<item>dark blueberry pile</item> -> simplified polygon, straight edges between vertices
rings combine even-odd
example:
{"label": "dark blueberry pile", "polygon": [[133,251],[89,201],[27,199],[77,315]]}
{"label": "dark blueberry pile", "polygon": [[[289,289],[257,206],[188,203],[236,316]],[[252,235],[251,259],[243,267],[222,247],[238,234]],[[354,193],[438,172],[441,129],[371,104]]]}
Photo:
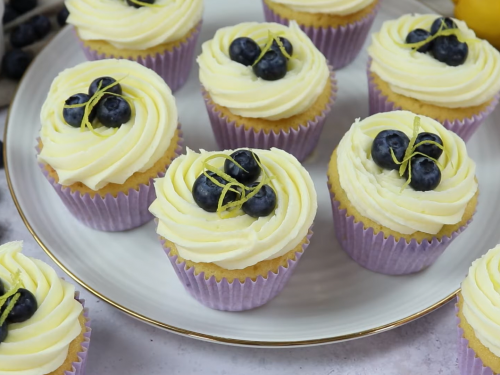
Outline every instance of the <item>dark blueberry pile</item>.
{"label": "dark blueberry pile", "polygon": [[[261,57],[262,52],[261,48],[253,39],[246,37],[240,37],[232,41],[229,50],[229,55],[232,60],[246,66],[251,66],[256,76],[269,81],[279,80],[285,76],[287,72],[287,68],[288,58],[292,56],[293,52],[293,47],[289,40],[282,37],[274,38],[273,42]],[[281,45],[278,44],[278,39]]]}
{"label": "dark blueberry pile", "polygon": [[[238,150],[230,155],[231,160],[227,159],[224,164],[224,173],[252,190],[258,187],[259,183],[255,181],[261,176],[260,158],[250,150]],[[223,188],[215,183],[203,173],[196,179],[192,189],[193,198],[198,206],[208,212],[217,212],[219,201],[223,192]],[[276,206],[277,200],[275,192],[271,186],[264,184],[256,194],[242,204],[241,209],[248,215],[255,218],[267,216],[273,212]],[[241,192],[235,187],[227,191],[223,200],[223,205],[237,201],[240,197]],[[206,173],[222,185],[227,185],[231,181],[227,181],[222,177],[210,171]]]}
{"label": "dark blueberry pile", "polygon": [[450,66],[458,66],[464,64],[467,58],[469,50],[467,43],[463,43],[459,41],[456,35],[443,35],[433,38],[441,30],[457,29],[457,26],[451,18],[442,17],[435,20],[432,25],[430,30],[418,29],[413,30],[406,36],[406,43],[411,44],[423,42],[427,40],[430,41],[417,49],[418,52],[425,53],[430,52],[435,59]]}
{"label": "dark blueberry pile", "polygon": [[122,89],[120,84],[112,77],[101,77],[94,80],[91,84],[89,88],[88,94],[84,93],[78,93],[68,98],[65,102],[65,106],[63,109],[63,116],[67,124],[74,127],[80,127],[84,119],[85,111],[85,106],[70,108],[66,107],[72,105],[85,104],[91,100],[97,92],[115,83],[115,85],[108,88],[103,92],[111,94],[104,94],[100,99],[98,103],[93,106],[88,116],[88,120],[91,124],[95,118],[103,125],[107,127],[117,128],[131,119],[131,108],[129,104],[125,99],[118,95],[122,95]]}
{"label": "dark blueberry pile", "polygon": [[[411,177],[409,185],[416,191],[427,191],[435,189],[439,184],[441,180],[441,171],[435,162],[444,151],[433,142],[443,146],[443,142],[438,135],[431,133],[424,132],[417,135],[414,145],[415,149],[412,152],[412,156],[405,171],[404,177],[408,180],[411,169]],[[395,130],[383,130],[374,139],[371,150],[372,159],[379,167],[390,170],[399,170],[404,158],[410,143],[410,139],[403,132]],[[394,161],[392,156],[391,149],[394,153],[395,158],[398,160],[399,164]]]}

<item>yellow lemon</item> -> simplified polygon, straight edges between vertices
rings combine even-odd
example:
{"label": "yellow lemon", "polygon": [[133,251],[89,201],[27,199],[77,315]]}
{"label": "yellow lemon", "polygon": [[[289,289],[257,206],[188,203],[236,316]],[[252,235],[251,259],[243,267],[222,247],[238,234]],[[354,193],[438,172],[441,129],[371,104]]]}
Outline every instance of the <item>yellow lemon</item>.
{"label": "yellow lemon", "polygon": [[456,3],[455,14],[456,18],[465,21],[470,28],[474,30],[478,37],[488,40],[492,45],[499,49],[500,49],[500,0],[452,0]]}

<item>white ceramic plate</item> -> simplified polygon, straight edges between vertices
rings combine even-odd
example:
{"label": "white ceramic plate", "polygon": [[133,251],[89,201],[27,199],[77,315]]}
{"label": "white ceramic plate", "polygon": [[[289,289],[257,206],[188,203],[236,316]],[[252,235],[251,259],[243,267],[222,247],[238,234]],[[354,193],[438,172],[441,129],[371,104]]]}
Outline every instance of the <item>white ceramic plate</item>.
{"label": "white ceramic plate", "polygon": [[[469,144],[469,152],[478,164],[477,175],[480,182],[481,196],[478,212],[473,223],[431,268],[417,275],[402,277],[389,277],[370,272],[355,264],[340,248],[334,236],[326,178],[326,168],[330,153],[356,117],[364,117],[368,115],[367,88],[365,69],[367,56],[364,51],[352,65],[338,73],[339,98],[325,128],[317,152],[305,165],[313,177],[320,200],[313,241],[292,279],[281,295],[266,306],[249,312],[233,313],[214,311],[200,305],[185,292],[157,240],[153,223],[129,232],[113,234],[94,231],[82,225],[70,215],[36,166],[34,147],[39,128],[39,112],[53,78],[64,68],[73,66],[85,60],[71,29],[67,28],[56,37],[36,60],[22,82],[12,105],[5,136],[8,173],[14,199],[27,226],[40,244],[66,272],[86,288],[123,311],[154,325],[189,336],[240,345],[281,346],[320,344],[354,338],[383,331],[417,318],[452,299],[472,262],[499,241],[498,225],[500,221],[499,198],[500,174],[496,173],[500,154],[500,118],[500,111],[496,111]],[[180,116],[187,145],[192,148],[215,149],[215,144],[201,97],[196,68],[193,69],[189,82],[177,95]],[[201,40],[208,40],[219,27],[250,20],[262,21],[261,3],[256,0],[207,0]],[[385,0],[374,27],[378,29],[383,21],[411,12],[429,12],[425,7],[414,1]]]}

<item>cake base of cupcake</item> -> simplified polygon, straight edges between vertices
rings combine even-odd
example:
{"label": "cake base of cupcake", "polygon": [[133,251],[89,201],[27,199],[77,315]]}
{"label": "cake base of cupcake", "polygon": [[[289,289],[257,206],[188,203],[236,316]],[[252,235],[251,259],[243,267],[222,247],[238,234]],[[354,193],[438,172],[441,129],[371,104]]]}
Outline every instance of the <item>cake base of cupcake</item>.
{"label": "cake base of cupcake", "polygon": [[[72,342],[70,346],[67,360],[61,367],[48,375],[85,375],[88,352],[90,344],[91,334],[92,330],[90,325],[89,312],[85,307],[85,300],[79,298],[79,293],[75,292],[75,299],[81,303],[84,308],[80,321],[82,324],[83,331],[80,339],[80,336]],[[71,362],[71,357],[76,357],[75,361]]]}

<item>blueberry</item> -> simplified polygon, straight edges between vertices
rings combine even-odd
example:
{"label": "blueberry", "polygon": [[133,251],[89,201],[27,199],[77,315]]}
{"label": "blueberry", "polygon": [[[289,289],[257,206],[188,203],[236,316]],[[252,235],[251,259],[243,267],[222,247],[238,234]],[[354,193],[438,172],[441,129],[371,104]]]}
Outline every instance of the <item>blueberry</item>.
{"label": "blueberry", "polygon": [[246,172],[238,167],[238,166],[231,161],[226,159],[224,166],[224,172],[235,179],[239,182],[245,184],[251,183],[257,180],[261,173],[261,169],[257,162],[257,161],[261,162],[258,156],[251,151],[247,150],[239,150],[232,153],[230,157],[238,163],[242,167],[246,170]]}
{"label": "blueberry", "polygon": [[[408,34],[406,38],[406,43],[410,44],[422,42],[430,37],[430,33],[426,30],[422,29],[415,29]],[[432,47],[432,41],[425,44],[416,50],[419,52],[425,53],[429,51]]]}
{"label": "blueberry", "polygon": [[[443,150],[437,146],[433,144],[423,144],[414,150],[437,160],[443,152]],[[419,134],[416,139],[415,146],[423,141],[432,141],[437,143],[443,146],[443,143],[441,139],[438,135],[433,133],[424,132]]]}
{"label": "blueberry", "polygon": [[23,14],[33,9],[37,6],[37,0],[11,0],[10,2],[10,6],[16,11],[20,14]]}
{"label": "blueberry", "polygon": [[69,15],[69,12],[65,5],[58,13],[57,16],[57,20],[58,24],[62,27],[66,24],[67,19]]}
{"label": "blueberry", "polygon": [[[276,206],[277,200],[276,195],[273,189],[268,185],[263,185],[257,193],[251,198],[242,205],[242,210],[248,215],[255,218],[268,216],[273,212]],[[252,184],[251,183],[250,187],[257,187],[260,183],[256,182]]]}
{"label": "blueberry", "polygon": [[[117,81],[114,78],[110,77],[101,77],[96,79],[91,83],[91,84],[89,88],[89,95],[92,96],[98,91],[99,85],[100,83],[100,89],[102,89]],[[105,91],[108,92],[114,93],[120,95],[122,94],[122,89],[120,83],[115,85]]]}
{"label": "blueberry", "polygon": [[442,30],[451,29],[455,29],[458,27],[455,23],[451,18],[447,17],[440,17],[435,20],[432,24],[430,34],[433,36],[440,30],[443,20],[445,24]]}
{"label": "blueberry", "polygon": [[257,59],[261,53],[261,49],[255,41],[250,38],[246,37],[240,37],[233,40],[229,48],[229,55],[232,60],[246,66],[251,66]]}
{"label": "blueberry", "polygon": [[[17,301],[14,307],[8,315],[7,320],[8,323],[21,323],[26,321],[32,317],[35,313],[38,307],[37,301],[35,297],[29,290],[23,288],[19,288],[16,294],[20,293],[20,297]],[[9,297],[6,302],[4,306],[8,305],[13,297]]]}
{"label": "blueberry", "polygon": [[6,4],[5,6],[5,10],[2,21],[3,21],[4,26],[5,25],[14,20],[19,16],[19,13],[15,10],[14,10],[10,4]]}
{"label": "blueberry", "polygon": [[[76,127],[80,127],[83,119],[85,110],[85,105],[80,107],[70,108],[63,108],[63,116],[67,124]],[[83,93],[79,93],[72,96],[65,101],[65,105],[72,105],[86,103],[90,100],[90,96]],[[96,115],[96,108],[94,107],[89,115],[89,121],[92,122]]]}
{"label": "blueberry", "polygon": [[467,43],[461,43],[455,35],[451,35],[449,36],[442,36],[435,39],[433,44],[432,53],[435,59],[446,64],[450,66],[458,66],[464,64],[467,58],[469,50]]}
{"label": "blueberry", "polygon": [[10,41],[11,45],[15,48],[19,48],[27,46],[35,42],[36,40],[36,35],[35,30],[33,25],[29,23],[24,23],[26,24],[21,24],[12,30],[10,36]]}
{"label": "blueberry", "polygon": [[420,156],[416,156],[411,159],[411,180],[409,185],[416,191],[429,191],[435,189],[439,184],[441,180],[441,172],[439,168],[434,161],[426,157]]}
{"label": "blueberry", "polygon": [[[293,47],[289,40],[283,37],[279,37],[279,41],[280,40],[289,56],[292,56],[293,54]],[[279,52],[282,53],[281,49],[279,47],[277,42],[275,41],[274,40],[272,46],[271,44],[271,49]]]}
{"label": "blueberry", "polygon": [[32,25],[37,39],[42,39],[49,34],[52,28],[52,26],[50,21],[47,16],[41,15],[37,15],[33,17],[29,21]]}
{"label": "blueberry", "polygon": [[130,120],[131,116],[131,108],[129,104],[126,100],[121,97],[115,96],[109,96],[100,101],[97,107],[97,118],[104,126],[116,128],[126,123]]}
{"label": "blueberry", "polygon": [[6,320],[0,327],[0,343],[4,342],[6,339],[8,335],[8,324]]}
{"label": "blueberry", "polygon": [[[192,192],[193,197],[197,205],[204,210],[208,212],[216,212],[218,207],[218,203],[222,193],[223,188],[215,184],[203,173],[196,179],[193,185]],[[228,190],[223,200],[223,205],[236,200],[239,196],[234,191]],[[227,183],[223,178],[210,171],[206,173],[225,186]]]}
{"label": "blueberry", "polygon": [[4,295],[5,293],[5,288],[3,283],[1,279],[0,280],[0,296]]}
{"label": "blueberry", "polygon": [[31,53],[24,51],[20,49],[13,49],[6,53],[3,58],[2,65],[2,71],[4,75],[8,78],[17,80],[21,78],[30,64],[33,58]]}
{"label": "blueberry", "polygon": [[[143,6],[135,3],[129,0],[127,0],[127,4],[136,8],[139,8]],[[155,0],[138,0],[141,2],[149,4],[154,4],[155,2]]]}
{"label": "blueberry", "polygon": [[287,71],[287,60],[281,52],[277,52],[273,50],[268,50],[264,55],[260,61],[255,65],[253,66],[253,70],[256,75],[261,78],[268,81],[273,81],[278,80],[282,78],[286,75]]}
{"label": "blueberry", "polygon": [[395,130],[383,130],[375,138],[372,145],[371,152],[373,160],[379,167],[390,170],[399,169],[400,166],[393,161],[390,149],[392,148],[397,159],[400,163],[404,158],[405,153],[409,145],[410,140],[403,132]]}

